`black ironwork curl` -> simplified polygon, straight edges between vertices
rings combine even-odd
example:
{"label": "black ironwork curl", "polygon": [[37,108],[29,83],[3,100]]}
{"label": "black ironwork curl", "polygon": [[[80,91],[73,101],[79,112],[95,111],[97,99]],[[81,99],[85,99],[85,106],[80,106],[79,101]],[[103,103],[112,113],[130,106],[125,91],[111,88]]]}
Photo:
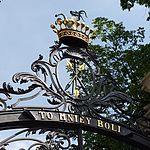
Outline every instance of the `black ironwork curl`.
{"label": "black ironwork curl", "polygon": [[[99,127],[108,132],[110,127],[106,127],[106,122],[111,123],[119,122],[118,124],[124,128],[123,122],[127,122],[126,127],[131,129],[122,135],[121,128],[119,130],[114,136],[124,136],[131,135],[135,130],[141,132],[147,136],[150,136],[150,122],[149,118],[146,118],[148,112],[142,117],[134,114],[134,110],[129,110],[129,105],[135,105],[134,100],[124,93],[116,90],[117,83],[112,77],[109,72],[102,72],[101,68],[96,60],[98,56],[93,52],[92,52],[85,46],[78,44],[79,47],[63,46],[62,40],[55,42],[50,51],[48,61],[45,61],[42,55],[39,55],[38,59],[33,62],[31,66],[32,73],[24,72],[15,73],[11,80],[15,83],[22,84],[24,88],[15,88],[9,83],[4,82],[2,88],[0,88],[0,110],[2,114],[10,112],[17,112],[14,118],[18,118],[14,122],[10,119],[13,122],[2,122],[2,128],[7,129],[3,126],[8,123],[9,129],[15,126],[16,128],[21,127],[20,123],[25,123],[25,127],[31,127],[32,121],[37,123],[50,121],[50,118],[47,113],[53,112],[65,114],[64,119],[59,116],[61,114],[55,116],[54,120],[51,120],[54,124],[58,121],[71,125],[77,125],[77,129],[73,128],[73,132],[62,127],[60,130],[52,128],[41,129],[33,128],[27,129],[17,132],[4,140],[0,141],[0,150],[5,150],[12,143],[19,141],[31,141],[34,143],[29,144],[27,150],[32,150],[33,148],[37,150],[76,150],[82,147],[83,142],[82,135],[82,127],[78,127],[83,123],[88,131],[88,126],[90,124],[90,119],[94,119],[95,123],[100,120],[105,127]],[[76,23],[76,28],[78,28],[79,21],[81,18],[84,22],[82,15],[83,13],[87,18],[86,12],[82,10],[80,11],[70,11],[74,21],[67,22],[67,18],[62,13],[56,15],[57,19],[55,23],[61,26],[62,22],[66,22],[69,29],[68,34],[70,37],[69,31],[74,23]],[[32,100],[40,95],[47,98],[43,107],[36,107],[34,102],[28,107],[23,105],[22,102]],[[36,134],[46,134],[46,138],[45,141],[29,136]],[[77,116],[76,120],[70,119],[69,124],[67,121],[69,114]],[[76,144],[72,144],[72,139],[75,139],[78,138],[78,147]],[[21,96],[14,101],[12,95]],[[82,119],[83,115],[88,121],[87,125]],[[36,115],[34,109],[40,109],[40,110]],[[41,113],[41,120],[37,120],[38,116]],[[86,26],[85,33],[90,29]],[[42,99],[39,104],[42,105],[44,100]],[[113,123],[112,126],[112,131],[115,131]],[[81,33],[83,25],[85,24],[81,23]],[[57,30],[53,24],[52,27],[53,29]],[[19,137],[25,133],[25,137]],[[75,45],[73,44],[69,44],[71,40],[66,45]],[[138,140],[141,142],[139,136],[137,136]],[[78,34],[78,31],[71,34]],[[94,124],[97,128],[99,124]],[[145,147],[149,147],[146,142]],[[81,35],[79,34],[78,38],[80,39]],[[21,148],[20,150],[25,150],[25,148]],[[46,110],[42,113],[41,110]],[[20,116],[17,115],[21,112]],[[67,78],[68,76],[68,80],[64,80]],[[65,38],[65,31],[64,36]]]}
{"label": "black ironwork curl", "polygon": [[[72,148],[72,146],[76,147],[75,146],[74,144],[71,144],[72,139],[74,135],[75,134],[70,134],[70,131],[65,132],[62,130],[55,130],[54,128],[52,132],[50,129],[24,129],[26,130],[22,130],[18,132],[17,132],[14,134],[1,141],[0,142],[0,149],[6,150],[7,146],[8,148],[11,143],[19,142],[24,141],[31,142],[29,141],[33,141],[26,146],[29,148],[23,148],[23,150],[32,150],[32,148],[36,149],[37,150],[67,150]],[[32,135],[38,134],[40,135],[43,134],[43,136],[46,132],[46,137],[45,141],[39,140],[40,139],[36,136],[36,138],[32,137],[28,137]],[[24,134],[26,135],[23,135]],[[23,137],[20,137],[21,136]]]}
{"label": "black ironwork curl", "polygon": [[0,111],[5,111],[7,108],[7,103],[6,105],[7,100],[10,100],[12,98],[8,92],[4,89],[0,88],[0,94],[1,94],[5,95],[5,98],[1,98],[0,96]]}
{"label": "black ironwork curl", "polygon": [[[48,100],[49,104],[55,106],[52,108],[57,109],[63,105],[64,105],[64,110],[67,109],[67,103],[72,106],[75,107],[81,108],[83,104],[84,107],[88,104],[89,109],[93,110],[97,110],[93,107],[92,109],[91,108],[91,106],[95,105],[106,105],[106,102],[104,103],[104,98],[106,100],[105,95],[106,97],[106,91],[103,91],[107,83],[108,86],[108,79],[103,76],[100,77],[97,82],[100,82],[96,85],[95,80],[96,82],[96,76],[93,69],[87,61],[88,60],[89,62],[90,58],[90,55],[85,51],[78,48],[66,47],[60,47],[60,44],[56,42],[56,45],[52,47],[52,52],[51,50],[50,55],[49,62],[43,61],[43,57],[40,55],[38,59],[32,64],[31,69],[37,74],[33,74],[24,72],[18,73],[13,76],[13,80],[16,84],[16,82],[20,82],[20,84],[31,82],[32,84],[27,88],[29,89],[22,89],[18,88],[17,90],[14,90],[12,86],[9,84],[4,83],[3,85],[3,89],[8,93],[15,94],[25,94],[30,92],[37,88],[41,88],[39,89],[45,91],[44,95],[49,97]],[[59,64],[64,60],[68,60],[69,65],[71,65],[67,67],[69,73],[72,72],[70,75],[71,75],[71,80],[67,83],[65,87],[62,87],[59,78],[58,68]],[[86,85],[85,86],[81,77],[86,72],[90,75],[91,73],[91,83],[86,83]],[[16,107],[20,102],[20,101],[24,101],[26,99],[20,99],[12,106]],[[117,94],[116,92],[116,96],[114,92],[113,96],[109,94],[109,96],[107,96],[107,102],[110,97],[112,101],[114,94],[117,98]],[[74,93],[76,89],[74,88],[80,88],[75,92],[80,92],[81,89],[81,93],[74,95]],[[33,98],[39,94],[35,94],[35,95],[27,99]],[[43,74],[43,80],[39,75],[39,74]],[[72,91],[68,91],[68,90],[72,85]],[[125,98],[120,95],[120,100]],[[87,70],[83,67],[87,66]],[[95,86],[100,86],[97,88]],[[49,80],[49,83],[46,81]],[[87,90],[90,89],[90,91]]]}
{"label": "black ironwork curl", "polygon": [[[56,41],[54,46],[52,46],[50,52],[48,61],[44,61],[41,54],[38,59],[32,63],[31,68],[34,73],[21,72],[14,75],[12,79],[14,83],[26,84],[30,85],[25,89],[19,88],[15,89],[9,84],[4,83],[3,87],[0,91],[2,93],[9,99],[11,94],[20,95],[25,95],[31,92],[31,96],[24,97],[20,98],[14,103],[9,106],[8,107],[5,99],[0,99],[2,110],[6,110],[7,108],[11,109],[17,108],[22,101],[28,101],[36,97],[41,93],[46,97],[48,105],[45,105],[50,109],[56,111],[65,111],[74,112],[83,115],[89,115],[92,117],[110,119],[114,121],[119,121],[119,119],[130,122],[130,126],[134,127],[135,119],[132,122],[131,120],[134,116],[134,112],[128,110],[128,105],[134,103],[132,99],[125,94],[121,92],[115,90],[115,83],[112,77],[106,73],[102,73],[97,63],[94,59],[95,55],[87,49],[75,47],[65,47],[61,46],[61,43]],[[65,68],[66,72],[65,76],[69,76],[69,80],[65,82],[60,79],[61,75],[59,69],[62,69],[62,64]],[[111,112],[109,116],[105,116],[107,112]],[[38,91],[34,92],[36,88]],[[116,115],[119,117],[116,119]]]}

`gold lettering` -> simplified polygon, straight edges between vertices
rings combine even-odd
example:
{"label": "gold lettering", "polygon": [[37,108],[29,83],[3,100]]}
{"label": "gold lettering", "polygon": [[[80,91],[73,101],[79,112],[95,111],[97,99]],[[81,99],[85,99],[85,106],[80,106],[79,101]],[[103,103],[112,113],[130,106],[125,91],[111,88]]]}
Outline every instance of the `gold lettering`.
{"label": "gold lettering", "polygon": [[74,115],[74,122],[78,122],[78,116],[76,115]]}
{"label": "gold lettering", "polygon": [[84,119],[81,115],[80,118],[80,123],[84,123]]}
{"label": "gold lettering", "polygon": [[115,125],[113,123],[112,125],[112,131],[118,132],[117,131],[117,129],[115,129]]}
{"label": "gold lettering", "polygon": [[41,116],[41,120],[42,119],[46,118],[43,116],[45,116],[45,112],[40,111],[38,112]]}
{"label": "gold lettering", "polygon": [[71,114],[67,114],[68,121],[73,122],[74,122],[74,116]]}
{"label": "gold lettering", "polygon": [[110,124],[107,122],[105,122],[105,127],[106,129],[110,129]]}
{"label": "gold lettering", "polygon": [[53,119],[53,114],[51,112],[47,112],[46,115],[49,120]]}
{"label": "gold lettering", "polygon": [[120,134],[121,130],[121,126],[118,126],[118,131]]}
{"label": "gold lettering", "polygon": [[87,121],[87,124],[90,124],[91,118],[86,117]]}
{"label": "gold lettering", "polygon": [[98,127],[102,127],[103,129],[103,121],[99,120],[97,120],[98,122]]}
{"label": "gold lettering", "polygon": [[59,113],[59,120],[62,121],[66,121],[67,119],[66,120],[66,115],[62,113]]}

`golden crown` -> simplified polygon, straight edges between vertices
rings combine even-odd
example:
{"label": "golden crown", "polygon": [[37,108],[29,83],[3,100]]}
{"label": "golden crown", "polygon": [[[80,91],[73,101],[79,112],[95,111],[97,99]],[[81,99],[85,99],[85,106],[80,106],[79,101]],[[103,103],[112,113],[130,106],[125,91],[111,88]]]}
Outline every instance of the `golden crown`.
{"label": "golden crown", "polygon": [[76,11],[70,11],[70,13],[72,16],[72,18],[70,19],[66,18],[66,16],[62,14],[58,14],[54,16],[57,17],[58,17],[55,23],[55,24],[56,25],[52,24],[50,26],[56,34],[57,32],[58,37],[60,41],[61,42],[66,45],[70,46],[81,47],[86,47],[88,46],[89,38],[90,35],[93,31],[89,28],[90,27],[84,24],[86,23],[80,21],[81,18],[84,22],[84,20],[82,16],[84,13],[87,18],[86,12],[83,10],[82,10],[78,12]]}

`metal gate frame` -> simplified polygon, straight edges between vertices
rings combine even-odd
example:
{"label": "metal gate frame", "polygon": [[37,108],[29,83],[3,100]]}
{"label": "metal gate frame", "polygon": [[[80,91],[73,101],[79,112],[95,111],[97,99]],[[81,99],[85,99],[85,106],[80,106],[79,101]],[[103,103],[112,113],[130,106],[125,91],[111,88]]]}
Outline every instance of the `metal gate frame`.
{"label": "metal gate frame", "polygon": [[[97,61],[96,60],[96,55],[87,48],[88,44],[89,36],[93,31],[81,21],[83,13],[86,17],[86,12],[82,10],[78,12],[70,11],[73,19],[68,19],[65,15],[61,14],[56,15],[57,19],[56,23],[51,25],[51,27],[57,34],[59,38],[51,48],[48,61],[44,61],[41,54],[38,59],[32,63],[31,68],[34,73],[21,72],[14,75],[12,79],[14,83],[27,84],[28,88],[18,88],[16,89],[5,81],[2,88],[0,88],[0,93],[6,97],[4,98],[0,98],[0,130],[15,129],[19,129],[26,128],[5,139],[0,142],[0,149],[5,150],[9,143],[25,140],[35,141],[28,149],[29,150],[35,147],[39,146],[39,149],[44,149],[48,150],[55,149],[76,149],[83,150],[83,142],[82,131],[90,131],[103,134],[134,145],[142,149],[150,149],[150,140],[147,133],[145,132],[149,127],[149,120],[140,116],[134,116],[133,112],[127,111],[127,104],[134,105],[134,100],[124,93],[115,90],[116,83],[110,75],[106,73],[102,73]],[[34,104],[28,103],[31,106],[25,106],[21,104],[28,101],[30,101],[40,95],[46,98],[47,105],[40,107]],[[45,142],[32,138],[27,138],[31,134],[37,134],[38,130],[40,135],[47,133]],[[65,77],[68,72],[70,76],[69,82],[68,80],[64,87],[62,85],[64,77],[62,71],[60,71],[63,67],[66,71]],[[128,121],[128,126],[112,118],[117,114],[123,121]],[[70,139],[76,137],[79,144],[72,144]],[[112,112],[112,116],[109,118],[105,115],[106,110]],[[21,138],[16,137],[21,134],[25,132],[27,137]],[[20,97],[16,101],[12,99],[12,94]],[[31,94],[30,96],[22,97],[19,96]],[[42,99],[40,102],[41,106],[44,100]],[[144,125],[139,121],[144,120]],[[87,73],[90,77],[90,79],[87,78]],[[67,61],[67,65],[63,64]],[[63,144],[65,140],[67,143]]]}

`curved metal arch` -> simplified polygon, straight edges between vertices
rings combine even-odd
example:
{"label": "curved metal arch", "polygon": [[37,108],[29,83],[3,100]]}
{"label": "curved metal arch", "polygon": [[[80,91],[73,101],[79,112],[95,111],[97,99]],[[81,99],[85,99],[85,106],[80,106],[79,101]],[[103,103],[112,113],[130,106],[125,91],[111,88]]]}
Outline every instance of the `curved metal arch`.
{"label": "curved metal arch", "polygon": [[[4,94],[5,98],[0,98],[0,109],[1,107],[0,116],[0,130],[10,129],[15,128],[27,128],[32,129],[34,123],[36,126],[36,128],[49,128],[50,125],[52,129],[57,128],[68,128],[74,130],[85,130],[94,131],[99,133],[103,133],[109,136],[112,136],[117,139],[127,140],[127,142],[131,142],[133,144],[138,144],[139,147],[144,148],[150,148],[149,143],[148,133],[143,128],[149,129],[149,127],[146,123],[146,127],[138,123],[141,115],[135,116],[133,111],[129,111],[126,106],[129,104],[134,104],[134,100],[124,93],[119,91],[115,91],[115,83],[112,77],[106,73],[102,73],[97,63],[94,58],[95,57],[87,48],[69,47],[62,47],[60,42],[55,42],[55,45],[51,47],[48,61],[44,61],[41,54],[38,59],[32,63],[31,68],[34,73],[30,73],[24,72],[16,73],[12,78],[14,83],[21,83],[19,84],[29,83],[28,89],[20,89],[22,88],[15,89],[9,84],[4,83],[2,88],[0,90],[0,94]],[[58,113],[64,112],[62,113],[66,114],[70,113],[78,116],[86,116],[90,118],[96,122],[99,120],[103,122],[107,122],[111,124],[116,124],[120,126],[125,132],[121,134],[108,130],[104,130],[104,128],[98,128],[97,126],[90,124],[86,124],[82,122],[82,118],[79,118],[77,122],[64,122],[57,120],[58,116],[54,121],[43,120],[39,120],[31,112],[36,112],[38,111],[53,111]],[[38,96],[41,92],[47,98],[46,100],[48,103],[45,108],[43,107],[29,106],[31,107],[21,107],[18,105],[24,101],[30,100]],[[69,61],[65,68],[68,72],[70,76],[70,79],[63,88],[59,76],[59,64],[66,60]],[[25,95],[29,93],[32,95],[25,97],[20,97],[17,101],[10,105],[7,102],[12,100],[12,95]],[[129,125],[121,124],[117,123],[118,119],[114,119],[116,114],[120,120],[128,121]],[[105,115],[107,111],[111,111],[111,115],[109,117]],[[55,143],[57,148],[61,147],[57,142],[52,144],[55,148]],[[86,75],[89,75],[90,79],[88,81]],[[35,89],[38,89],[38,92],[34,93]],[[72,90],[68,89],[72,86]],[[149,119],[145,121],[149,123]],[[2,146],[8,143],[3,143]],[[135,118],[132,121],[131,118]],[[33,147],[37,145],[35,144]]]}
{"label": "curved metal arch", "polygon": [[[82,116],[78,115],[78,121],[76,122],[69,121],[63,120],[59,120],[59,116],[58,118],[59,113],[65,115],[72,115],[74,116],[75,114],[66,113],[62,112],[52,112],[47,110],[43,111],[42,109],[36,110],[30,109],[25,111],[23,110],[19,110],[4,112],[0,114],[2,116],[0,122],[0,130],[12,129],[17,128],[30,128],[18,132],[0,142],[0,147],[2,147],[12,142],[14,142],[24,140],[29,140],[36,141],[37,143],[30,146],[30,147],[35,146],[37,144],[45,146],[47,149],[50,148],[48,144],[43,142],[44,141],[33,139],[35,138],[30,138],[29,135],[33,133],[34,135],[38,130],[42,130],[39,132],[44,133],[50,131],[48,137],[50,141],[48,142],[53,142],[51,141],[55,136],[59,136],[57,138],[63,137],[61,138],[68,141],[68,146],[61,147],[59,144],[61,144],[61,141],[56,142],[56,149],[62,148],[67,149],[68,149],[71,144],[71,142],[69,139],[70,132],[68,136],[63,133],[59,132],[61,131],[60,129],[67,129],[77,131],[80,129],[87,131],[97,132],[98,133],[107,135],[119,140],[135,145],[144,150],[150,148],[149,142],[149,138],[143,136],[135,131],[131,130],[120,124],[113,122],[109,123],[105,120],[100,119],[90,118],[90,124],[88,123],[88,119],[86,120],[86,116]],[[53,113],[53,115],[57,115],[52,119],[49,119],[45,117],[41,119],[39,115],[38,116],[40,110],[40,112],[42,111],[46,113]],[[23,133],[27,133],[26,134],[27,137],[21,138],[14,138]],[[109,125],[112,126],[113,130],[108,128]],[[85,117],[81,122],[80,117]],[[117,130],[117,126],[118,128],[119,126],[118,131]],[[55,129],[59,129],[59,131],[58,131]],[[52,132],[54,131],[56,130],[56,132]],[[99,126],[98,124],[99,121]],[[103,122],[103,127],[102,125]]]}

